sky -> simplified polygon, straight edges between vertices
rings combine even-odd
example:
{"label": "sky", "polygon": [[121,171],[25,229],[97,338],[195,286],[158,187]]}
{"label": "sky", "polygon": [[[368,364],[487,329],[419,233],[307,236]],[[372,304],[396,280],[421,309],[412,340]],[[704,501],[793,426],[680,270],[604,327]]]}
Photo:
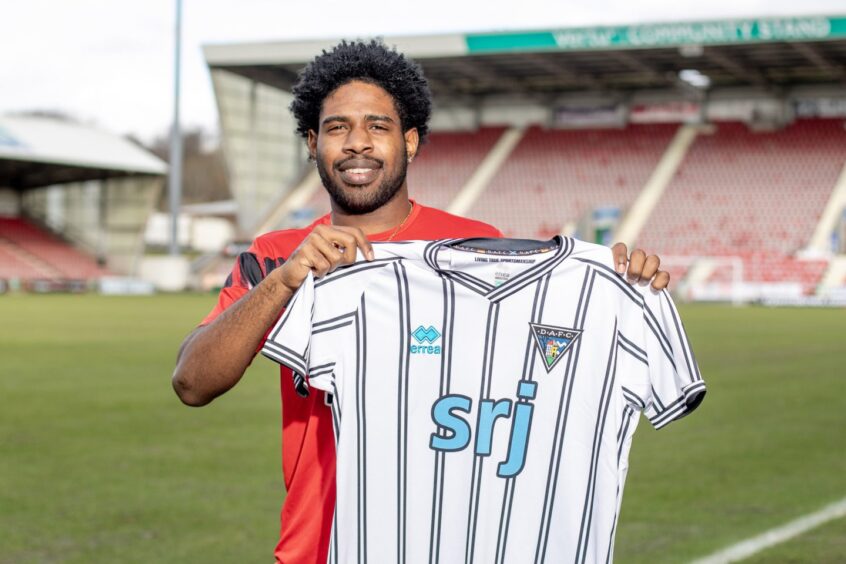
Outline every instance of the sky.
{"label": "sky", "polygon": [[[182,77],[182,126],[217,132],[217,115],[210,77],[202,55],[202,44],[256,41],[379,36],[460,32],[543,29],[592,25],[791,15],[846,14],[846,0],[712,0],[696,2],[673,0],[596,0],[577,2],[562,0],[491,0],[480,1],[430,0],[411,2],[405,0],[371,1],[307,0],[183,0]],[[119,134],[131,134],[148,141],[167,131],[173,116],[173,55],[176,0],[0,0],[2,19],[0,38],[0,114],[38,110],[51,110],[67,113],[82,121]]]}

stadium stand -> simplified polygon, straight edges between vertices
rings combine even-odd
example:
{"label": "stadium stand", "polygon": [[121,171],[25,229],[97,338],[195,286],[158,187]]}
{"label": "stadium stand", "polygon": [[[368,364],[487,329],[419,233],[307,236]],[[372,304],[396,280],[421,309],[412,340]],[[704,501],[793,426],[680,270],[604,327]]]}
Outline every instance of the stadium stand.
{"label": "stadium stand", "polygon": [[631,204],[657,164],[678,126],[674,124],[631,125],[624,129],[552,130],[532,127],[502,166],[495,178],[467,215],[498,226],[507,236],[545,239],[561,232],[566,224],[576,225],[585,215],[602,206],[613,206],[625,209]]}
{"label": "stadium stand", "polygon": [[304,224],[309,222],[316,218],[328,213],[330,209],[329,197],[325,189],[322,186],[317,188],[304,206],[301,211],[305,220],[306,216],[309,221],[303,221]]}
{"label": "stadium stand", "polygon": [[9,279],[16,278],[25,279],[48,278],[55,276],[55,272],[50,269],[43,263],[36,260],[12,243],[4,239],[0,239],[0,279]]}
{"label": "stadium stand", "polygon": [[411,196],[426,205],[447,210],[451,201],[470,178],[505,130],[500,127],[486,127],[474,132],[434,132],[430,134],[427,142],[420,150],[414,165],[410,166],[408,172],[408,183]]}
{"label": "stadium stand", "polygon": [[[825,270],[826,261],[806,261],[791,258],[806,245],[812,233],[846,160],[846,133],[842,120],[824,119],[799,120],[779,131],[754,132],[744,124],[729,122],[716,124],[713,134],[699,136],[638,239],[638,246],[665,255],[704,256],[740,256],[744,264],[744,279],[749,282],[799,282],[806,292],[811,292]],[[709,281],[720,282],[728,274],[718,270]]]}
{"label": "stadium stand", "polygon": [[[802,293],[808,295],[813,294],[823,275],[828,265],[828,260],[802,260],[787,256],[757,252],[755,253],[741,253],[737,255],[743,262],[743,277],[746,282],[771,284],[794,283],[799,284],[802,289]],[[727,284],[731,282],[731,271],[727,269],[720,269],[714,271],[706,282],[715,283]]]}
{"label": "stadium stand", "polygon": [[42,229],[22,218],[0,218],[0,278],[17,278],[23,280],[46,279],[77,279],[82,280],[95,279],[108,274],[106,270],[100,267],[94,259]]}
{"label": "stadium stand", "polygon": [[[846,174],[838,181],[846,162],[846,106],[840,62],[846,52],[846,17],[817,15],[536,30],[530,33],[509,31],[396,38],[397,47],[423,67],[435,100],[430,141],[409,170],[409,195],[424,203],[498,226],[506,236],[545,239],[559,232],[604,244],[619,239],[660,256],[688,299],[741,301],[802,298],[796,288],[822,295],[832,288],[846,288],[846,268],[828,269],[846,249],[846,224],[841,203],[846,200]],[[285,109],[300,69],[327,45],[322,39],[204,46],[218,101],[225,149],[231,170],[274,170],[276,177],[266,183],[272,195],[299,173],[302,159],[301,139],[258,135],[251,123],[272,124],[277,131],[292,131],[295,125]],[[273,227],[301,226],[329,209],[328,196],[315,184],[299,192]],[[262,206],[254,174],[233,175],[232,196],[246,209]],[[257,104],[256,88],[271,90],[280,95]],[[244,213],[239,217],[244,234],[250,229]],[[729,290],[708,288],[728,281]],[[478,127],[477,133],[453,132]]]}

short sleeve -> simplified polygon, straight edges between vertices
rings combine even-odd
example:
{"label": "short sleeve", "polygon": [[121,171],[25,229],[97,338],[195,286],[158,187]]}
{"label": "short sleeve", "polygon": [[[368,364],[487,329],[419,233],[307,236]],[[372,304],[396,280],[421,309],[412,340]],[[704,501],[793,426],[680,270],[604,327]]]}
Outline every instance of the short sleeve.
{"label": "short sleeve", "polygon": [[313,318],[314,302],[314,281],[313,276],[310,272],[303,283],[291,299],[285,310],[269,333],[261,350],[262,354],[280,364],[286,365],[298,374],[303,375],[307,374]]}
{"label": "short sleeve", "polygon": [[706,389],[678,312],[668,292],[664,290],[657,292],[648,288],[641,292],[644,298],[642,326],[643,342],[649,386],[646,394],[644,414],[657,430],[669,423],[685,416],[698,407],[704,397]]}
{"label": "short sleeve", "polygon": [[[358,301],[361,291],[355,276],[345,277],[339,274],[316,281],[310,272],[268,335],[261,350],[263,355],[292,369],[294,373],[294,385],[300,395],[307,396],[310,387],[336,393],[335,375],[339,367],[347,344],[355,344],[355,323]],[[327,285],[330,280],[336,283]]]}
{"label": "short sleeve", "polygon": [[261,350],[263,355],[278,363],[289,367],[294,373],[294,384],[297,392],[302,396],[308,396],[310,386],[327,391],[333,391],[333,375],[336,362],[331,347],[326,347],[321,336],[320,325],[316,328],[314,323],[315,303],[315,286],[313,276],[310,272],[301,286],[294,295],[275,326],[269,332]]}
{"label": "short sleeve", "polygon": [[205,325],[210,323],[225,310],[244,296],[255,286],[259,284],[270,272],[286,261],[283,257],[271,257],[261,252],[259,240],[255,240],[247,250],[239,254],[218,296],[218,300],[214,308],[205,317],[199,325]]}

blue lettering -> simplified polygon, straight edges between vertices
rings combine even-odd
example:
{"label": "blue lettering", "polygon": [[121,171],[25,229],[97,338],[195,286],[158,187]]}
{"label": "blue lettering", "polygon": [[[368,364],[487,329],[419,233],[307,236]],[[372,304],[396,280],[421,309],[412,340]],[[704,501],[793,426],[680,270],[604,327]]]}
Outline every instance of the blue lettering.
{"label": "blue lettering", "polygon": [[[504,478],[510,478],[520,473],[525,464],[534,406],[531,400],[535,399],[537,391],[537,382],[521,380],[517,387],[517,402],[507,399],[486,399],[480,401],[476,424],[476,434],[474,452],[476,456],[488,456],[492,453],[493,431],[498,418],[512,418],[512,423],[506,460],[497,465],[497,476]],[[470,415],[473,403],[472,398],[454,393],[440,398],[432,405],[431,418],[440,430],[430,435],[430,448],[441,451],[454,452],[465,449],[471,441],[472,431],[467,418],[460,413]],[[421,352],[426,347],[420,346]]]}
{"label": "blue lettering", "polygon": [[409,349],[410,353],[415,354],[427,354],[440,355],[442,351],[441,346],[424,345],[420,345],[410,344]]}
{"label": "blue lettering", "polygon": [[491,454],[493,435],[493,428],[497,418],[502,417],[509,417],[511,413],[511,400],[505,399],[494,402],[493,400],[482,400],[480,403],[477,426],[475,453],[481,456],[487,456]]}
{"label": "blue lettering", "polygon": [[[512,428],[507,460],[499,464],[497,475],[504,478],[510,478],[521,472],[525,463],[525,457],[527,449],[533,411],[533,404],[521,401],[516,404],[514,411],[514,420]],[[518,385],[518,397],[522,400],[535,399],[537,384],[533,382],[521,381]]]}
{"label": "blue lettering", "polygon": [[432,420],[440,427],[446,430],[449,436],[443,437],[435,433],[431,433],[430,448],[450,452],[458,451],[463,449],[470,443],[471,431],[470,426],[464,418],[453,413],[454,410],[469,414],[473,402],[469,397],[458,395],[447,395],[436,401],[432,408]]}

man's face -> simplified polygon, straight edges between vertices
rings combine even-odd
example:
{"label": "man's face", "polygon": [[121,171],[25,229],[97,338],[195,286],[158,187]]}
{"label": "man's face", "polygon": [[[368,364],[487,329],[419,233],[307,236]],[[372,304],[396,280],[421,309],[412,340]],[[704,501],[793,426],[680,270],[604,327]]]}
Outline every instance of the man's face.
{"label": "man's face", "polygon": [[324,100],[319,120],[318,131],[309,131],[308,144],[310,153],[315,160],[321,180],[335,203],[342,211],[352,214],[365,214],[373,211],[388,203],[405,184],[408,159],[416,153],[418,140],[416,128],[403,132],[398,114],[392,97],[380,87],[359,81],[354,81],[338,88]]}

